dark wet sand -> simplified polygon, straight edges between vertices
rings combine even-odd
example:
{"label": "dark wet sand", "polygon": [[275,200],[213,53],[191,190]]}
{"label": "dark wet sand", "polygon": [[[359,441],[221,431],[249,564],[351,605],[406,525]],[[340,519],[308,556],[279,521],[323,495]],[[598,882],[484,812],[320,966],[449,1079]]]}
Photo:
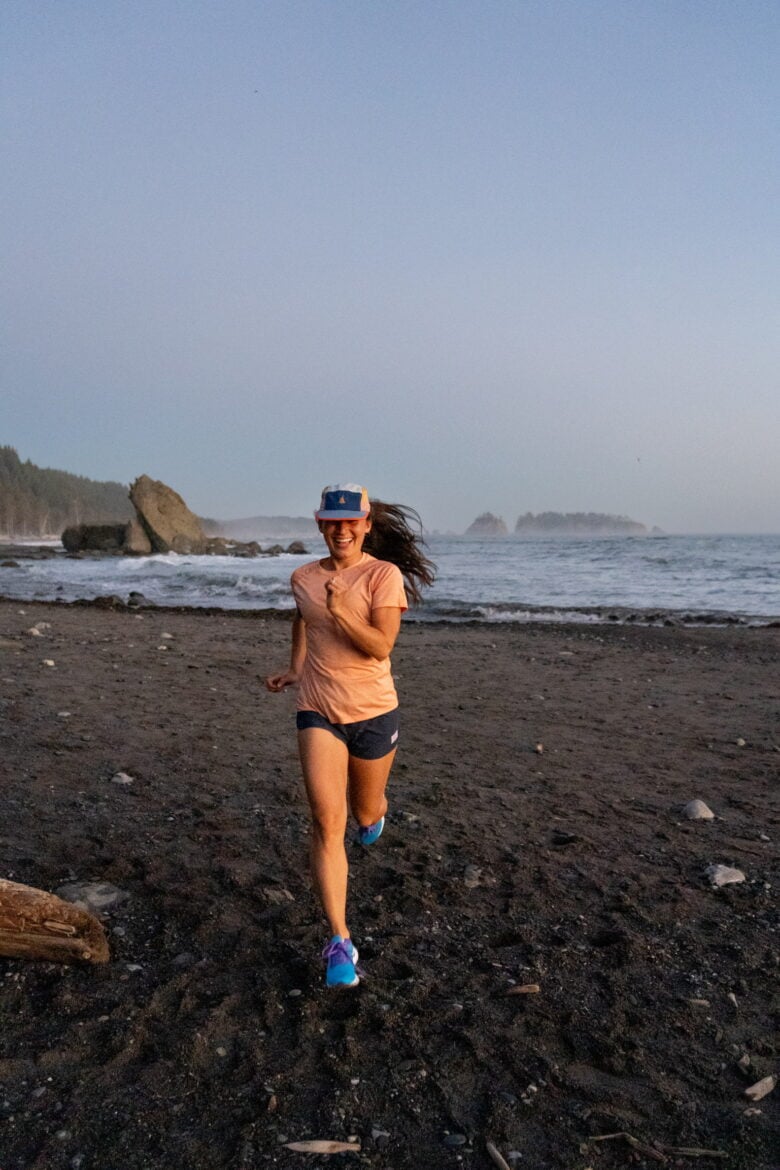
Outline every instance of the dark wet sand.
{"label": "dark wet sand", "polygon": [[[324,928],[306,875],[307,817],[298,777],[291,697],[265,694],[260,679],[286,663],[289,623],[283,619],[0,602],[0,876],[53,890],[69,879],[112,881],[131,896],[107,916],[113,961],[98,969],[0,959],[0,1167],[4,1170],[236,1170],[364,1164],[388,1170],[491,1166],[487,1140],[518,1170],[605,1170],[661,1165],[766,1170],[778,1165],[780,1087],[752,1108],[743,1090],[777,1068],[776,1019],[780,940],[775,907],[780,759],[780,630],[406,625],[394,658],[404,720],[386,834],[369,852],[352,847],[350,921],[366,975],[356,992],[327,994],[320,984]],[[326,1158],[291,1152],[282,1141],[360,1138],[362,1154]],[[713,861],[741,867],[747,882],[714,891],[702,872]],[[713,823],[684,821],[679,808],[692,797],[702,797],[718,815]],[[626,1132],[653,1150],[647,1154],[621,1138],[593,1144],[592,1137]],[[679,1147],[722,1151],[719,1159],[669,1152]],[[538,983],[539,994],[506,995],[512,985]],[[38,620],[52,623],[41,638],[24,633]],[[132,786],[111,783],[118,770],[133,776]]]}

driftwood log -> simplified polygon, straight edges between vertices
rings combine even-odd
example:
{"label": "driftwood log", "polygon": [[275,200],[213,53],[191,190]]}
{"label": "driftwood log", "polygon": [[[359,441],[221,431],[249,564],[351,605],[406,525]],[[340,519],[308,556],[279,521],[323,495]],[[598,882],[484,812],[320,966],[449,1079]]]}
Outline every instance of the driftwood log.
{"label": "driftwood log", "polygon": [[45,891],[0,878],[0,956],[37,959],[63,963],[81,961],[101,963],[109,960],[109,950],[103,926],[93,915]]}

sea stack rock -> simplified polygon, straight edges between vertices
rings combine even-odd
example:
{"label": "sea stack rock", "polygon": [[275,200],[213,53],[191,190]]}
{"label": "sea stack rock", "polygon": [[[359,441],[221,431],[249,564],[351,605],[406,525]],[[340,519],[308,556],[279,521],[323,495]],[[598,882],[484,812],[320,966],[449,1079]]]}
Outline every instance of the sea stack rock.
{"label": "sea stack rock", "polygon": [[179,494],[163,483],[142,474],[130,487],[129,496],[154,552],[159,553],[175,552],[197,554],[204,553],[206,546],[206,538],[199,519],[190,511]]}
{"label": "sea stack rock", "polygon": [[506,536],[508,533],[507,527],[503,519],[489,512],[485,512],[476,518],[466,531],[465,535],[470,536],[485,536],[489,537]]}
{"label": "sea stack rock", "polygon": [[151,542],[139,519],[133,519],[126,524],[123,546],[123,552],[128,555],[149,556],[152,551]]}

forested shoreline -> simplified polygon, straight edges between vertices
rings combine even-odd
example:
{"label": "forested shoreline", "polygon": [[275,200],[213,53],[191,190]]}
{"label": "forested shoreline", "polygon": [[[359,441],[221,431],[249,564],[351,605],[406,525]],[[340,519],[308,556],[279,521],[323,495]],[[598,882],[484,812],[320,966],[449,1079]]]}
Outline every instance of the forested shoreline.
{"label": "forested shoreline", "polygon": [[129,520],[134,514],[128,498],[128,487],[118,482],[102,482],[59,470],[40,468],[29,460],[22,461],[14,447],[0,445],[0,535],[10,539],[59,535],[67,525]]}

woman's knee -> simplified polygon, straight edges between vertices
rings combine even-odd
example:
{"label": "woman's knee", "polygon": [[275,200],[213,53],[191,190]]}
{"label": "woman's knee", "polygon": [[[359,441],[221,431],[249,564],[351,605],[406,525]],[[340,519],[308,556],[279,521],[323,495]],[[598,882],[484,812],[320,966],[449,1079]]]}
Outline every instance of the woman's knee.
{"label": "woman's knee", "polygon": [[336,812],[328,810],[312,810],[312,831],[320,842],[327,845],[336,842],[342,842],[346,831],[346,810],[340,810]]}

